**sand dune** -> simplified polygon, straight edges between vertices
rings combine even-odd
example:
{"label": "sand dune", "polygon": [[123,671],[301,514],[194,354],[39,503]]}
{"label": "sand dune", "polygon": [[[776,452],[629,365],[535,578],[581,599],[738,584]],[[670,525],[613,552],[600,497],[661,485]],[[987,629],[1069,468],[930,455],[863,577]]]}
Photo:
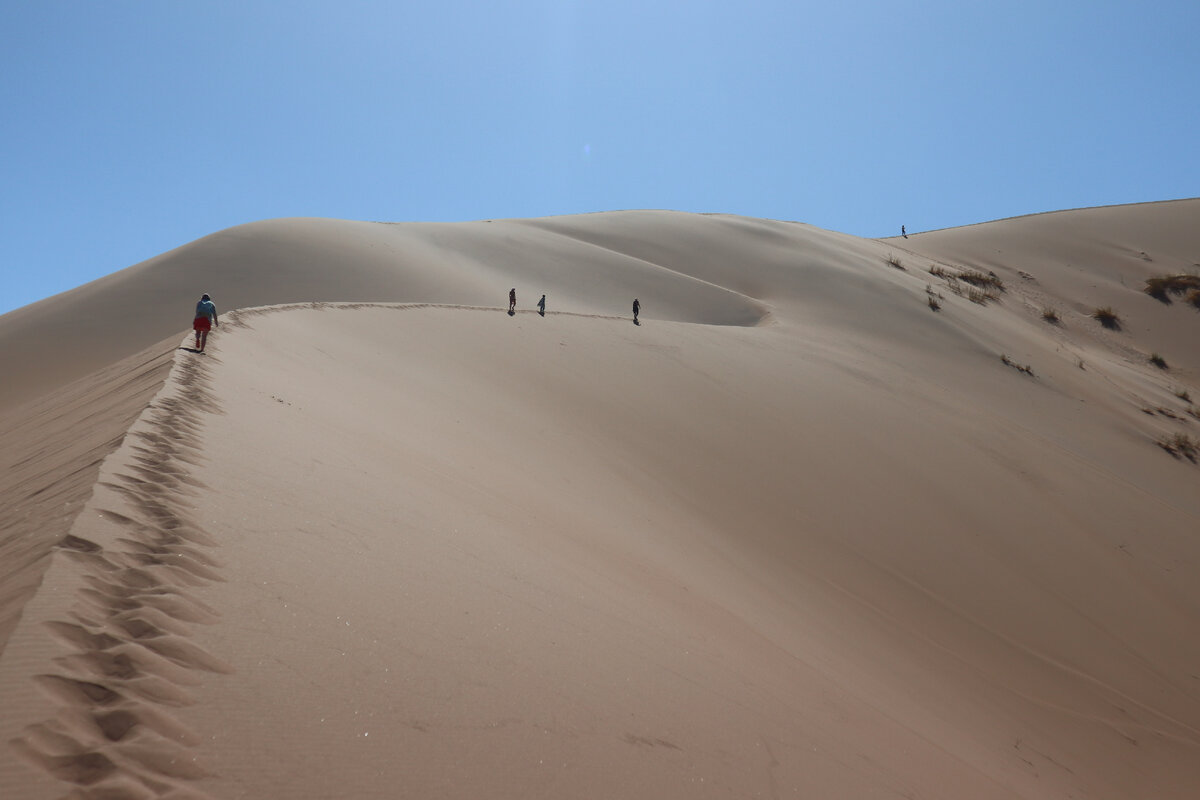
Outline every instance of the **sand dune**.
{"label": "sand dune", "polygon": [[[0,797],[801,797],[1190,798],[1200,792],[1200,466],[1158,444],[1171,435],[1200,443],[1200,312],[1181,296],[1164,303],[1142,292],[1146,278],[1193,271],[1200,260],[1200,200],[1053,213],[873,242],[787,222],[655,211],[433,226],[286,219],[235,227],[0,319],[0,359],[22,380],[3,386],[0,618]],[[183,349],[188,311],[202,290],[225,312],[205,356]],[[990,300],[953,277],[973,270],[994,275]],[[1120,329],[1106,329],[1089,315],[1101,305],[1119,312]],[[501,310],[510,286],[520,293],[515,317]],[[643,301],[643,325],[628,318],[632,297]],[[530,310],[545,291],[549,314]]]}

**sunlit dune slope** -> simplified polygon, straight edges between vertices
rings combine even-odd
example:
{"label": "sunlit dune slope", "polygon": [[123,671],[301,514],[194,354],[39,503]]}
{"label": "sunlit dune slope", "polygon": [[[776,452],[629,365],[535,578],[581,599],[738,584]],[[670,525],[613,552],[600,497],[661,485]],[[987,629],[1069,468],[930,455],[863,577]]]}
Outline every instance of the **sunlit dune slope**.
{"label": "sunlit dune slope", "polygon": [[[127,346],[145,348],[186,324],[194,293],[209,290],[227,312],[204,357],[181,349],[161,390],[103,462],[52,556],[31,561],[7,605],[21,614],[0,657],[1,739],[13,745],[0,763],[0,795],[124,791],[129,796],[758,797],[1191,798],[1200,790],[1200,466],[1161,443],[1200,437],[1200,312],[1179,296],[1167,304],[1142,292],[1147,277],[1188,272],[1200,245],[1196,200],[1043,215],[873,242],[790,223],[654,211],[420,227],[294,219],[235,228],[0,320],[0,337],[53,325],[99,295],[153,282],[166,333],[139,319]],[[6,441],[23,443],[24,487],[62,485],[83,454],[21,439],[23,406],[10,405]],[[157,361],[88,378],[83,365],[37,376],[42,387],[74,376],[79,407],[94,408],[105,381],[124,381],[125,406],[135,408]],[[1089,314],[1107,304],[1123,324],[1106,330]],[[520,295],[515,317],[500,309],[513,285]],[[191,292],[165,277],[202,273]],[[633,296],[645,307],[640,327],[628,318]],[[530,310],[545,291],[549,314]]]}
{"label": "sunlit dune slope", "polygon": [[[654,296],[653,317],[719,324],[754,324],[764,313],[763,305],[731,289],[656,263],[553,233],[534,224],[508,222],[383,224],[319,219],[286,219],[253,223],[222,231],[91,283],[0,317],[0,341],[13,344],[0,350],[0,368],[23,377],[0,386],[0,407],[28,399],[148,346],[190,325],[190,310],[203,291],[214,296],[219,310],[282,303],[318,301],[420,302],[496,306],[506,304],[508,290],[519,283],[521,307],[530,308],[543,291],[551,296],[552,308],[593,313],[624,313],[638,294]],[[705,242],[737,235],[717,218],[661,212],[629,212],[634,217],[684,218],[678,254],[698,272],[710,257],[704,253]],[[759,223],[790,232],[794,244],[837,234],[780,223]]]}

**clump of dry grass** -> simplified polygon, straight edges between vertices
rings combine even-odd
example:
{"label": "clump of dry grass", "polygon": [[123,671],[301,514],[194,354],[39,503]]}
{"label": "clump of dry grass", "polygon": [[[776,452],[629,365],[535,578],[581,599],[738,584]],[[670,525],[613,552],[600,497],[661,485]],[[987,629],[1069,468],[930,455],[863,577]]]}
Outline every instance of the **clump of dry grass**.
{"label": "clump of dry grass", "polygon": [[965,269],[958,271],[949,270],[937,265],[930,268],[929,272],[948,281],[962,281],[977,287],[998,291],[1005,291],[1003,281],[995,273],[990,271],[986,273],[976,270]]}
{"label": "clump of dry grass", "polygon": [[926,290],[928,306],[935,312],[941,310],[941,304],[942,296],[934,291],[931,286],[927,286]]}
{"label": "clump of dry grass", "polygon": [[1034,374],[1030,365],[1022,366],[1011,360],[1006,354],[1002,354],[1001,359],[1004,364],[1032,377],[1034,377]]}
{"label": "clump of dry grass", "polygon": [[[1004,290],[1003,281],[993,272],[985,273],[973,270],[965,270],[954,271],[935,265],[928,270],[933,275],[944,279],[948,288],[957,295],[966,297],[973,302],[983,305],[990,301],[999,301],[999,292]],[[968,284],[968,288],[964,289],[962,283]]]}
{"label": "clump of dry grass", "polygon": [[886,264],[894,268],[903,271],[907,271],[900,258],[894,254],[890,254],[885,260]]}
{"label": "clump of dry grass", "polygon": [[967,270],[959,274],[958,279],[978,287],[990,290],[1000,291],[1004,291],[1004,285],[1002,280],[993,272],[984,273],[972,270]]}
{"label": "clump of dry grass", "polygon": [[1171,295],[1184,295],[1190,292],[1200,291],[1200,276],[1181,274],[1176,275],[1162,276],[1147,279],[1144,291],[1152,297],[1164,303],[1171,303]]}
{"label": "clump of dry grass", "polygon": [[1187,293],[1186,302],[1194,307],[1198,310],[1200,310],[1200,288]]}
{"label": "clump of dry grass", "polygon": [[994,291],[971,287],[967,292],[968,299],[978,304],[983,305],[990,301],[995,301],[999,299],[998,294]]}
{"label": "clump of dry grass", "polygon": [[1121,326],[1120,318],[1116,311],[1107,306],[1095,309],[1092,313],[1091,316],[1102,324],[1106,328],[1114,330],[1120,330]]}
{"label": "clump of dry grass", "polygon": [[1190,394],[1186,388],[1184,389],[1179,389],[1175,391],[1175,395],[1180,399],[1186,402],[1190,403],[1191,401]]}
{"label": "clump of dry grass", "polygon": [[1176,458],[1185,458],[1193,463],[1197,463],[1197,458],[1200,453],[1200,439],[1194,439],[1185,433],[1177,433],[1161,437],[1155,442],[1164,450]]}
{"label": "clump of dry grass", "polygon": [[1152,353],[1149,358],[1149,361],[1157,367],[1164,370],[1168,369],[1168,365],[1163,357],[1157,353]]}
{"label": "clump of dry grass", "polygon": [[1056,325],[1060,323],[1060,318],[1056,309],[1051,307],[1047,307],[1042,309],[1042,317],[1046,322]]}

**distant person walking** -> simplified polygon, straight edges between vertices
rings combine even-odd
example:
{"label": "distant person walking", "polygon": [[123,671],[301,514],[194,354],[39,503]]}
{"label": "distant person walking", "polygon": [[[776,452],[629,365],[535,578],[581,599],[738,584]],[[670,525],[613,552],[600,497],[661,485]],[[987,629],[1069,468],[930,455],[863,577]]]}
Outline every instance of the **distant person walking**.
{"label": "distant person walking", "polygon": [[638,319],[640,311],[641,306],[639,300],[635,298],[632,305],[633,321],[635,325],[640,325],[639,319]]}
{"label": "distant person walking", "polygon": [[540,299],[537,305],[538,306],[539,314],[544,317],[545,314],[546,296],[547,295],[543,294]]}
{"label": "distant person walking", "polygon": [[902,224],[902,234],[903,238],[908,238],[907,235],[905,225]]}
{"label": "distant person walking", "polygon": [[195,349],[200,352],[204,352],[208,334],[213,326],[219,326],[217,311],[209,295],[205,293],[196,306],[193,328],[195,333]]}
{"label": "distant person walking", "polygon": [[509,294],[509,309],[508,311],[510,315],[515,314],[516,299],[516,295],[515,288],[511,288]]}

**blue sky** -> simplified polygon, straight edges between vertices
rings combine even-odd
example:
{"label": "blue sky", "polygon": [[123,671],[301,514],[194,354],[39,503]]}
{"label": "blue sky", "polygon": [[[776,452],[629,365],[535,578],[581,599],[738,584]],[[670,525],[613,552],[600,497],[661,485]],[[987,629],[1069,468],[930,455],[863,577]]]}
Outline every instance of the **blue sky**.
{"label": "blue sky", "polygon": [[0,313],[93,280],[225,227],[272,217],[312,216],[391,221],[454,221],[649,207],[797,220],[865,237],[934,229],[1041,211],[1200,196],[1200,2],[740,2],[617,0],[354,2],[0,0]]}

